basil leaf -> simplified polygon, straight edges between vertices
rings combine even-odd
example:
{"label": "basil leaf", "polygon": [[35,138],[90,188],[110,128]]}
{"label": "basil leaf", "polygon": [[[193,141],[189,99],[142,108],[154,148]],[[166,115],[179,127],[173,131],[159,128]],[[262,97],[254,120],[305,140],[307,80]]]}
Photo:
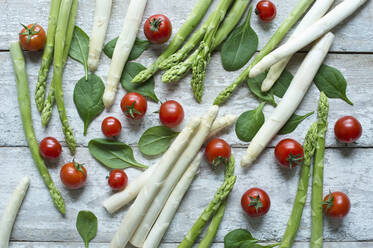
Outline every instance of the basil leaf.
{"label": "basil leaf", "polygon": [[224,248],[271,248],[279,245],[280,244],[263,245],[265,246],[257,244],[258,240],[253,237],[249,231],[242,229],[237,229],[228,233],[224,238]]}
{"label": "basil leaf", "polygon": [[89,36],[81,29],[77,26],[75,26],[69,52],[69,56],[75,60],[83,64],[85,72],[86,78],[88,77],[88,62],[89,40]]}
{"label": "basil leaf", "polygon": [[[128,61],[134,60],[136,59],[149,47],[150,43],[148,40],[142,40],[136,37],[136,39],[128,58]],[[104,53],[110,58],[112,58],[116,43],[117,43],[118,37],[115,38],[107,43],[104,47]]]}
{"label": "basil leaf", "polygon": [[339,98],[351,105],[353,105],[353,103],[347,98],[346,93],[347,84],[346,79],[345,79],[340,71],[333,67],[323,64],[320,68],[316,75],[314,80],[316,85],[319,90],[324,92],[328,98]]}
{"label": "basil leaf", "polygon": [[73,96],[74,102],[78,111],[79,115],[84,123],[84,135],[88,134],[87,133],[88,126],[94,118],[100,114],[104,109],[104,104],[102,98],[105,88],[104,84],[100,78],[94,74],[90,74],[87,79],[84,77],[79,80],[75,86]]}
{"label": "basil leaf", "polygon": [[266,73],[262,73],[256,77],[248,79],[248,85],[250,92],[256,96],[260,99],[270,104],[275,106],[277,105],[274,99],[274,96],[272,91],[264,92],[262,92],[261,87],[262,83],[266,76]]}
{"label": "basil leaf", "polygon": [[305,115],[301,116],[295,114],[294,113],[283,127],[282,127],[278,133],[278,134],[282,135],[284,134],[288,134],[294,131],[299,124],[305,119],[314,113],[315,112],[311,112]]}
{"label": "basil leaf", "polygon": [[239,69],[243,67],[247,63],[257,50],[258,46],[258,37],[254,30],[250,27],[250,20],[252,12],[252,6],[248,13],[245,23],[235,29],[222,45],[221,54],[222,63],[225,70],[230,71],[234,71]]}
{"label": "basil leaf", "polygon": [[169,128],[164,126],[156,126],[150,128],[146,130],[140,138],[139,143],[138,141],[139,148],[142,153],[146,155],[153,156],[161,154],[167,150],[171,142],[178,134],[178,132],[176,132]]}
{"label": "basil leaf", "polygon": [[98,223],[97,218],[92,212],[88,211],[80,211],[78,214],[76,222],[76,227],[85,244],[85,247],[88,247],[89,242],[96,236]]}
{"label": "basil leaf", "polygon": [[281,73],[281,75],[280,76],[275,83],[271,90],[273,93],[275,95],[280,98],[282,98],[286,92],[293,78],[293,75],[289,72],[285,70]]}
{"label": "basil leaf", "polygon": [[235,130],[237,137],[242,141],[247,142],[251,141],[256,134],[264,123],[265,119],[264,115],[262,111],[265,104],[263,101],[259,106],[259,107],[254,110],[247,111],[241,114],[238,119],[236,123]]}
{"label": "basil leaf", "polygon": [[88,146],[90,152],[93,157],[107,167],[114,169],[122,169],[130,167],[145,168],[148,167],[137,162],[134,157],[132,148],[124,143],[116,141],[104,139],[93,139],[89,141]]}
{"label": "basil leaf", "polygon": [[152,99],[156,102],[158,102],[159,101],[154,91],[155,85],[154,77],[152,77],[145,82],[140,84],[135,84],[131,82],[134,77],[141,71],[147,68],[144,67],[144,66],[138,63],[134,62],[127,62],[123,70],[120,81],[125,90],[129,92],[136,92],[144,96],[150,97]]}

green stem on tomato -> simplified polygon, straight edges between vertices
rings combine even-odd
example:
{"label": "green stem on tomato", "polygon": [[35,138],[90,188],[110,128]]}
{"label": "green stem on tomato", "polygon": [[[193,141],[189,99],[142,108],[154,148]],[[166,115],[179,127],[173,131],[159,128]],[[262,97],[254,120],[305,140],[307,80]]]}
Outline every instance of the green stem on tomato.
{"label": "green stem on tomato", "polygon": [[295,7],[273,35],[267,43],[257,55],[248,67],[240,74],[238,78],[219,94],[214,101],[214,105],[221,105],[225,103],[232,94],[241,84],[243,82],[248,79],[249,72],[262,58],[273,50],[276,46],[284,37],[293,26],[300,18],[315,0],[300,0]]}
{"label": "green stem on tomato", "polygon": [[63,214],[65,214],[65,205],[63,197],[55,186],[46,166],[40,154],[39,149],[39,145],[35,136],[32,122],[31,109],[28,80],[27,76],[26,65],[23,54],[22,50],[19,43],[16,42],[11,44],[10,48],[10,52],[11,56],[16,79],[16,83],[18,96],[19,107],[26,139],[34,161],[43,179],[45,184],[48,188],[53,201],[57,209]]}

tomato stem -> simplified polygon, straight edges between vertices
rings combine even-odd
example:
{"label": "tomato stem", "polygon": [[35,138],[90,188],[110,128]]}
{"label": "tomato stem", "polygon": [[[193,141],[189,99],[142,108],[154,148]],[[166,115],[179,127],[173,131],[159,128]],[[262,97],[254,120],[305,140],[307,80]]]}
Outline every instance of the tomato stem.
{"label": "tomato stem", "polygon": [[151,29],[151,31],[156,32],[154,31],[159,31],[159,27],[163,21],[161,18],[152,18],[152,20],[149,20],[150,25]]}
{"label": "tomato stem", "polygon": [[27,35],[27,43],[28,45],[33,35],[38,34],[40,31],[41,30],[35,31],[35,28],[37,23],[34,23],[31,28],[28,28],[26,25],[22,24],[20,24],[24,27],[25,31],[26,32],[20,33],[18,34],[21,35]]}
{"label": "tomato stem", "polygon": [[332,206],[333,208],[333,205],[334,197],[330,191],[329,194],[329,195],[327,200],[325,201],[323,201],[323,205],[326,205],[326,209],[325,212],[329,212],[328,211]]}
{"label": "tomato stem", "polygon": [[301,164],[303,159],[303,155],[302,157],[301,154],[298,154],[294,156],[292,153],[290,153],[288,158],[287,159],[288,163],[289,161],[289,166],[291,170],[293,167]]}
{"label": "tomato stem", "polygon": [[257,214],[258,212],[258,210],[263,207],[262,201],[260,199],[260,195],[258,194],[256,198],[251,196],[249,196],[250,200],[251,200],[249,204],[249,206],[254,206],[256,210]]}
{"label": "tomato stem", "polygon": [[76,170],[81,172],[85,177],[86,175],[86,174],[82,166],[84,165],[82,164],[80,164],[76,162],[73,160],[73,164]]}
{"label": "tomato stem", "polygon": [[126,110],[123,112],[127,115],[128,113],[132,119],[135,119],[135,114],[137,114],[141,115],[141,113],[137,110],[135,108],[136,101],[135,101],[131,104],[133,105],[126,105]]}

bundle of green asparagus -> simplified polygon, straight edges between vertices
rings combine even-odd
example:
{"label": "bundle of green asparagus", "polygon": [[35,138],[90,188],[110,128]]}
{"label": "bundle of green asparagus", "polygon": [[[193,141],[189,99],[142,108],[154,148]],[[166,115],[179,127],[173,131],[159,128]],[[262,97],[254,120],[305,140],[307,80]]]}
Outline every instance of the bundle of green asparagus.
{"label": "bundle of green asparagus", "polygon": [[[159,69],[167,70],[162,77],[162,81],[167,83],[179,80],[191,70],[193,75],[191,84],[194,95],[197,101],[201,103],[204,86],[203,83],[205,76],[206,66],[210,58],[211,52],[219,46],[223,42],[238,23],[246,10],[251,0],[221,0],[216,8],[213,12],[201,26],[179,50],[169,53],[165,56],[163,53],[151,67],[139,73],[132,81],[134,83],[141,83],[156,72]],[[152,70],[153,67],[157,67],[157,70]],[[233,5],[229,11],[229,9],[232,4]],[[193,49],[195,49],[193,53],[191,53]]]}
{"label": "bundle of green asparagus", "polygon": [[[68,56],[73,35],[78,4],[78,0],[52,0],[50,10],[47,35],[47,40],[43,55],[42,62],[39,73],[35,94],[35,101],[38,109],[41,113],[41,117],[43,126],[47,125],[51,117],[54,101],[56,101],[64,135],[67,144],[71,152],[75,154],[76,142],[73,133],[68,121],[65,108],[62,89],[62,83],[63,69],[66,63]],[[52,61],[52,56],[54,56],[53,71],[53,77],[47,99],[45,99],[46,91],[46,82],[50,65]]]}

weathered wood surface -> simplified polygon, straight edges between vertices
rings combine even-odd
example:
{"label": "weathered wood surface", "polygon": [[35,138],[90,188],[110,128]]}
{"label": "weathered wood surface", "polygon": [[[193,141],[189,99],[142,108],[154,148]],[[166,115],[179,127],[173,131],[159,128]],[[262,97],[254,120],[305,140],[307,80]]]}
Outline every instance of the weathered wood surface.
{"label": "weathered wood surface", "polygon": [[[125,91],[120,90],[111,113],[104,112],[92,123],[85,138],[82,134],[83,124],[78,115],[72,99],[74,85],[84,75],[82,65],[69,59],[64,75],[64,91],[68,117],[75,132],[79,147],[76,160],[87,164],[89,179],[84,189],[72,192],[65,189],[59,179],[60,165],[72,159],[66,147],[58,163],[50,165],[51,174],[67,202],[67,215],[63,219],[53,206],[48,193],[35,167],[27,148],[19,115],[14,76],[8,51],[9,42],[18,38],[16,32],[20,28],[19,23],[39,22],[46,27],[49,5],[49,0],[0,0],[0,17],[1,21],[0,38],[0,60],[2,67],[0,71],[0,156],[2,164],[0,172],[0,214],[18,181],[24,174],[32,177],[31,186],[12,233],[12,247],[82,247],[82,243],[75,229],[75,219],[79,210],[86,209],[92,210],[99,217],[99,232],[91,247],[107,247],[124,214],[125,209],[110,217],[101,206],[101,202],[111,194],[105,178],[109,171],[91,157],[86,147],[90,139],[102,136],[100,129],[101,120],[110,114],[119,117],[124,127],[120,140],[134,146],[135,156],[140,162],[151,165],[156,159],[150,161],[138,152],[136,144],[143,131],[152,126],[159,125],[158,116],[151,113],[160,107],[151,101],[146,119],[140,122],[130,122],[120,113],[119,102]],[[330,121],[327,142],[325,177],[325,195],[329,190],[339,190],[347,193],[353,202],[351,212],[343,222],[325,220],[325,247],[372,247],[373,234],[373,200],[372,196],[373,158],[372,118],[373,114],[371,84],[373,77],[371,73],[372,57],[372,45],[373,30],[369,27],[373,20],[373,5],[371,0],[365,7],[335,29],[336,37],[332,50],[337,53],[329,54],[325,63],[339,68],[348,81],[347,94],[355,105],[351,106],[340,100],[331,100]],[[256,238],[270,242],[279,240],[284,231],[294,197],[298,180],[299,168],[293,171],[281,170],[274,162],[272,148],[268,148],[254,166],[247,171],[237,167],[238,180],[230,199],[229,206],[213,247],[220,248],[225,234],[234,228],[248,228]],[[213,172],[204,161],[200,173],[193,184],[164,239],[163,248],[176,247],[202,210],[207,204],[222,181],[222,171]],[[219,54],[215,52],[208,67],[204,101],[202,105],[196,104],[190,90],[189,77],[173,85],[161,84],[159,75],[156,76],[156,92],[161,100],[176,99],[183,104],[187,121],[192,115],[203,114],[218,93],[237,76],[239,72],[228,73],[222,68]],[[268,216],[255,220],[247,218],[240,208],[240,197],[245,190],[253,186],[263,187],[270,195],[273,202]],[[334,140],[333,123],[342,115],[352,114],[362,122],[364,133],[360,140],[350,148],[342,146]],[[165,0],[161,1],[149,1],[145,16],[157,13],[165,13],[170,17],[176,31],[193,6],[194,0],[187,4],[182,1]],[[260,24],[254,15],[252,23],[260,38],[260,47],[264,44],[298,0],[277,1],[278,16],[272,24]],[[241,88],[221,110],[220,115],[227,113],[239,114],[258,105],[258,101],[252,97],[245,86]],[[49,128],[45,129],[41,127],[39,115],[32,101],[34,125],[38,140],[50,135],[63,140],[58,114],[55,108]],[[107,41],[118,35],[128,1],[115,0]],[[77,24],[89,34],[95,1],[80,1]],[[310,234],[310,206],[308,200],[297,238],[298,243],[294,247],[306,247]],[[31,95],[33,95],[42,54],[26,54]],[[297,112],[303,114],[315,110],[319,93],[316,87],[312,86]],[[235,147],[233,152],[239,160],[247,144],[238,140],[232,128],[221,136]],[[296,138],[301,142],[310,124],[315,119],[314,115],[301,124],[293,134],[285,136]],[[160,48],[153,46],[137,60],[145,65],[150,64],[160,52]],[[97,74],[106,80],[110,60],[103,54]],[[305,54],[298,54],[292,62],[290,70],[294,72]],[[129,168],[128,173],[130,180],[141,172]],[[282,137],[278,137],[269,146],[273,147]],[[266,115],[273,107],[265,106]],[[138,36],[144,37],[141,31]]]}

